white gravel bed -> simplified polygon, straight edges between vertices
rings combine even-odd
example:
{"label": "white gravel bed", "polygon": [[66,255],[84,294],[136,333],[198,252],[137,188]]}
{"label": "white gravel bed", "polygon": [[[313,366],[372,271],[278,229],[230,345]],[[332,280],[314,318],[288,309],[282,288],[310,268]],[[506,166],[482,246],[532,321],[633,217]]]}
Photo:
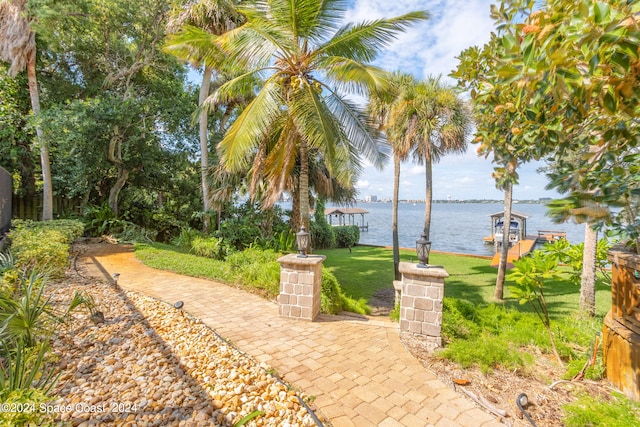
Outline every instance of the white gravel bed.
{"label": "white gravel bed", "polygon": [[315,426],[314,418],[298,400],[300,394],[286,386],[269,373],[269,367],[261,365],[223,340],[198,320],[182,314],[170,305],[137,293],[122,291],[109,284],[92,281],[86,284],[71,284],[65,283],[50,285],[52,300],[57,304],[70,299],[76,289],[93,295],[98,309],[104,313],[105,323],[93,323],[88,313],[76,313],[70,328],[60,328],[55,334],[52,347],[62,374],[54,393],[57,398],[50,403],[47,410],[56,412],[58,420],[76,425],[187,426],[231,426],[253,411],[260,410],[265,414],[248,422],[246,426]]}

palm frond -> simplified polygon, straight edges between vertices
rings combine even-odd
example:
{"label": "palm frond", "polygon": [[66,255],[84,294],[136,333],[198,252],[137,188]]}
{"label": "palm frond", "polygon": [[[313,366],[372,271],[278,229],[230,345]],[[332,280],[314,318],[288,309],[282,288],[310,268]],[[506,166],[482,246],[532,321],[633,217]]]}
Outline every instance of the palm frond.
{"label": "palm frond", "polygon": [[170,10],[167,26],[167,32],[172,33],[177,32],[186,25],[194,26],[205,30],[213,34],[221,34],[243,23],[245,18],[236,8],[233,1],[227,0],[196,0],[186,3],[177,4]]}
{"label": "palm frond", "polygon": [[245,99],[250,97],[253,93],[260,74],[263,70],[254,70],[242,73],[231,78],[219,86],[214,93],[207,98],[203,103],[203,106],[208,109],[212,108],[212,107],[230,102],[239,98]]}
{"label": "palm frond", "polygon": [[230,171],[237,171],[248,165],[248,153],[258,145],[270,131],[272,125],[282,112],[279,107],[283,104],[280,88],[271,78],[266,82],[262,89],[237,118],[223,139],[218,146],[222,163],[226,165]]}
{"label": "palm frond", "polygon": [[358,106],[347,100],[335,91],[331,91],[331,93],[325,97],[325,101],[341,126],[349,144],[352,144],[357,153],[367,159],[378,168],[382,168],[388,157],[388,147],[381,138],[373,138],[371,130],[372,124],[369,119],[361,110]]}
{"label": "palm frond", "polygon": [[250,68],[260,68],[265,66],[280,52],[292,52],[296,51],[296,47],[293,43],[291,35],[284,29],[270,21],[259,17],[249,17],[249,22],[220,36],[217,40],[218,45],[229,55],[228,61],[238,61]]}
{"label": "palm frond", "polygon": [[217,67],[222,67],[225,63],[226,55],[215,42],[217,36],[199,28],[187,25],[177,32],[167,36],[163,50],[167,53],[171,54],[184,61],[192,64],[196,66],[203,64],[208,64]]}
{"label": "palm frond", "polygon": [[318,64],[325,72],[328,78],[332,80],[337,89],[356,93],[360,95],[365,95],[372,91],[384,92],[389,89],[389,84],[390,74],[383,69],[344,57],[331,57],[329,58],[323,58]]}
{"label": "palm frond", "polygon": [[294,119],[298,132],[310,148],[322,149],[325,153],[329,165],[332,161],[336,142],[344,139],[340,124],[329,109],[320,95],[316,93],[313,86],[306,80],[304,80],[302,87],[293,98],[291,105],[291,114]]}
{"label": "palm frond", "polygon": [[428,19],[430,15],[425,11],[417,11],[389,19],[382,19],[356,24],[348,24],[342,27],[329,41],[318,48],[315,54],[319,55],[345,57],[359,61],[370,62],[374,60],[382,47],[389,44],[399,33],[405,30],[414,23]]}

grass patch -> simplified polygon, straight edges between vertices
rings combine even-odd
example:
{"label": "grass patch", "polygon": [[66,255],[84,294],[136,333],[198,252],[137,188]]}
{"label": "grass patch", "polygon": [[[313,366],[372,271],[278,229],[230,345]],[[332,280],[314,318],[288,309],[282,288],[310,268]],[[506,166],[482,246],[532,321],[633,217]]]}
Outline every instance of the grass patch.
{"label": "grass patch", "polygon": [[[363,298],[368,301],[378,290],[392,288],[394,279],[392,250],[380,247],[356,246],[350,252],[347,248],[319,250],[315,252],[327,256],[323,265],[337,277],[346,295],[356,299]],[[490,266],[490,259],[435,252],[431,254],[429,264],[442,265],[450,275],[445,281],[445,296],[468,301],[473,304],[490,304],[495,303],[493,298],[497,273],[497,269]],[[555,319],[573,313],[579,308],[579,288],[567,280],[563,280],[544,288],[550,312]],[[599,316],[604,316],[610,307],[611,302],[610,287],[601,284],[597,287],[596,298],[596,309]],[[516,299],[510,297],[508,288],[511,283],[505,282],[505,306],[524,312],[532,312],[529,307],[520,305]],[[414,251],[400,250],[400,262],[417,262]]]}
{"label": "grass patch", "polygon": [[588,426],[595,427],[600,426],[605,427],[636,427],[640,426],[640,404],[632,402],[624,396],[615,392],[610,399],[606,401],[586,394],[581,396],[576,402],[563,406],[566,417],[563,424],[568,427],[581,427]]}
{"label": "grass patch", "polygon": [[[165,270],[188,276],[206,278],[241,287],[269,298],[276,298],[279,293],[280,265],[277,261],[279,254],[271,250],[264,250],[257,248],[249,248],[239,252],[234,252],[224,260],[213,259],[187,252],[187,249],[165,244],[145,244],[139,243],[135,245],[135,256],[149,267]],[[364,299],[355,299],[345,295],[338,280],[328,271],[323,277],[321,311],[325,313],[334,314],[340,311],[349,311],[361,314],[367,314],[371,311]]]}

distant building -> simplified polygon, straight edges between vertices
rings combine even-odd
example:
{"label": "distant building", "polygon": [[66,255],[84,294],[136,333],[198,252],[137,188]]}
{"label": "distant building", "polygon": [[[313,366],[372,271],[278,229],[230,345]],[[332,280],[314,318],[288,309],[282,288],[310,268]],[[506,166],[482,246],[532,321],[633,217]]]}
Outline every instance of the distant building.
{"label": "distant building", "polygon": [[378,200],[377,196],[375,195],[368,195],[365,197],[365,201],[368,203],[377,202]]}

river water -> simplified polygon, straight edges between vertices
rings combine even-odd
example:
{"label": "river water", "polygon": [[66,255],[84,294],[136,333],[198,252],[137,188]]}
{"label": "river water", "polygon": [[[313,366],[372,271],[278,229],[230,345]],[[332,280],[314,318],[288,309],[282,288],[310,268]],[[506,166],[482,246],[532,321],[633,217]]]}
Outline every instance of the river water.
{"label": "river water", "polygon": [[[492,246],[483,242],[482,238],[491,234],[491,222],[490,215],[503,210],[503,203],[433,203],[430,239],[434,250],[468,254],[491,255],[495,252]],[[359,203],[354,206],[369,211],[364,217],[364,224],[369,226],[368,231],[362,231],[359,243],[386,246],[392,246],[391,219],[392,203]],[[513,210],[531,216],[527,220],[527,234],[536,235],[538,230],[546,230],[563,231],[567,233],[567,239],[572,243],[582,242],[584,238],[584,225],[569,223],[557,224],[545,215],[546,207],[542,204],[513,204]],[[423,228],[425,203],[401,203],[399,207],[398,220],[398,230],[400,247],[415,248],[415,241],[419,238]],[[360,215],[354,215],[359,226],[362,220]],[[327,207],[335,207],[328,204]]]}

